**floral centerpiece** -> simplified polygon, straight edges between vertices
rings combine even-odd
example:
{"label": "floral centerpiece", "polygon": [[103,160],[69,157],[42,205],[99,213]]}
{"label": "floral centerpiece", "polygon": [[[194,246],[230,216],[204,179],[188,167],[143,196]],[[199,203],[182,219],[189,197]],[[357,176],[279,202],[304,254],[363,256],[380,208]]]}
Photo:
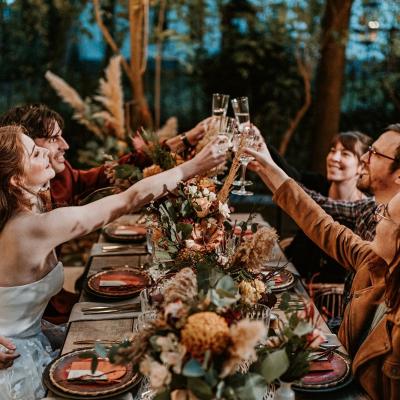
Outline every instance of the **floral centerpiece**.
{"label": "floral centerpiece", "polygon": [[223,189],[218,193],[214,183],[211,179],[204,177],[197,177],[179,185],[178,190],[160,202],[151,206],[149,223],[153,233],[153,239],[155,250],[155,259],[159,261],[159,266],[166,271],[177,271],[185,267],[196,267],[196,272],[209,276],[214,269],[232,277],[239,287],[243,302],[253,304],[262,301],[268,304],[272,297],[268,285],[268,275],[263,274],[263,268],[270,257],[277,240],[277,235],[274,229],[260,226],[251,222],[253,216],[239,224],[233,223],[229,220],[230,214],[229,206],[222,195]]}
{"label": "floral centerpiece", "polygon": [[130,363],[137,365],[142,374],[147,378],[155,399],[243,399],[252,400],[261,399],[266,392],[268,384],[260,371],[249,371],[247,367],[257,360],[256,346],[267,336],[266,328],[263,321],[246,319],[239,317],[233,318],[229,308],[236,303],[240,297],[233,281],[228,275],[218,280],[214,288],[205,293],[199,290],[196,275],[191,269],[185,268],[180,271],[165,289],[163,302],[156,319],[150,321],[128,342],[119,346],[114,346],[108,355],[113,363]]}

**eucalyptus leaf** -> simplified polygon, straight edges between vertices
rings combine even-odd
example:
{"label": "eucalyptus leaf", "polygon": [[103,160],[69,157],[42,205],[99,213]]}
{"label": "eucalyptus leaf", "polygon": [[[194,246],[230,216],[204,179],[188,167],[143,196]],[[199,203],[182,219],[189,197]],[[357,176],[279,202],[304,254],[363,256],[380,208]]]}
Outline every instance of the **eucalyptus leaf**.
{"label": "eucalyptus leaf", "polygon": [[230,384],[233,388],[238,399],[243,400],[257,400],[262,399],[266,392],[267,388],[267,383],[265,379],[260,375],[255,373],[248,373],[244,375],[236,375],[233,379],[229,381]]}
{"label": "eucalyptus leaf", "polygon": [[102,358],[106,358],[107,356],[107,350],[105,346],[100,343],[95,343],[95,352]]}
{"label": "eucalyptus leaf", "polygon": [[287,355],[285,349],[280,349],[269,353],[268,353],[262,362],[261,367],[261,374],[268,383],[270,383],[282,376],[286,372],[289,367],[289,360]]}
{"label": "eucalyptus leaf", "polygon": [[188,389],[196,396],[200,399],[205,400],[210,400],[214,397],[212,389],[208,384],[201,379],[197,378],[188,378]]}
{"label": "eucalyptus leaf", "polygon": [[187,377],[200,377],[204,376],[205,371],[203,369],[201,364],[196,360],[192,358],[185,364],[182,370],[182,374]]}
{"label": "eucalyptus leaf", "polygon": [[313,326],[309,323],[303,320],[300,320],[297,325],[293,332],[296,335],[300,337],[312,332],[313,330]]}
{"label": "eucalyptus leaf", "polygon": [[237,291],[237,288],[235,282],[232,277],[231,277],[228,275],[224,275],[218,282],[216,286],[216,289],[221,289],[227,292],[233,293],[234,295]]}
{"label": "eucalyptus leaf", "polygon": [[194,227],[190,224],[184,223],[179,223],[175,226],[177,227],[177,231],[182,233],[182,239],[184,240],[188,239],[191,235],[193,228]]}

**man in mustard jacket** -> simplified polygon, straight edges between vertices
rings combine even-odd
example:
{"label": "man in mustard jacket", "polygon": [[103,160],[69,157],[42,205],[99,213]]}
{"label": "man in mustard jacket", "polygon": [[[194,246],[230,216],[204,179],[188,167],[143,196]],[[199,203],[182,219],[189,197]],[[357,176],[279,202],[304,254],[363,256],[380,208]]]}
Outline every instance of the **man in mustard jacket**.
{"label": "man in mustard jacket", "polygon": [[[262,142],[260,151],[247,150],[255,159],[252,167],[274,194],[274,201],[295,220],[300,227],[319,247],[345,267],[354,271],[355,275],[351,290],[351,299],[346,308],[339,334],[340,339],[353,359],[352,370],[355,377],[373,400],[400,400],[400,192],[377,208],[375,213],[377,222],[375,238],[370,242],[362,240],[350,230],[336,222],[327,214],[291,179],[274,163],[264,142]],[[373,186],[386,176],[396,181],[400,179],[400,167],[394,168],[392,162],[398,163],[400,159],[399,142],[395,146],[394,141],[399,139],[394,131],[382,139],[378,139],[364,159],[367,164],[363,171],[363,178]]]}

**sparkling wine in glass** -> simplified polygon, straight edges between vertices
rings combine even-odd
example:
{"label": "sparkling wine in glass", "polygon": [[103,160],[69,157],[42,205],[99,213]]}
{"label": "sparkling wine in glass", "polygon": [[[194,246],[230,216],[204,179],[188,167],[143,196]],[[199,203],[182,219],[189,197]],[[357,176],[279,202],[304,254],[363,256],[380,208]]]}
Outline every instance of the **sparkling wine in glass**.
{"label": "sparkling wine in glass", "polygon": [[[246,154],[242,154],[239,159],[241,164],[241,170],[240,187],[238,190],[234,190],[230,193],[241,196],[250,196],[255,193],[246,190],[246,182],[245,177],[247,165],[255,158]],[[250,148],[255,145],[256,137],[254,129],[250,128],[251,127],[246,127],[241,134],[235,136],[240,136],[236,140],[237,145],[235,146],[237,151],[240,142],[244,137],[244,146]]]}
{"label": "sparkling wine in glass", "polygon": [[236,119],[239,126],[239,131],[243,131],[245,127],[249,127],[250,125],[250,121],[249,106],[248,97],[238,97],[240,98],[235,98],[231,101],[235,116]]}
{"label": "sparkling wine in glass", "polygon": [[216,117],[225,117],[227,112],[229,101],[229,95],[217,93],[214,93],[212,99],[212,115]]}

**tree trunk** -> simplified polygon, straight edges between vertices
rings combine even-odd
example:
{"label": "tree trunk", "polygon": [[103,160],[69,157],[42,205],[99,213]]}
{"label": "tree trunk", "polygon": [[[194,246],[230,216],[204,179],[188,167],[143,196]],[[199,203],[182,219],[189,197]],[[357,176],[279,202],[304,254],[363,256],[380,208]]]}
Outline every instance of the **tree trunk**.
{"label": "tree trunk", "polygon": [[342,87],[344,78],[345,62],[345,54],[347,42],[351,9],[354,0],[327,0],[326,8],[322,22],[321,47],[321,55],[317,70],[316,83],[316,89],[314,109],[315,118],[314,123],[314,127],[313,154],[312,152],[313,163],[312,167],[319,172],[325,172],[325,158],[328,151],[331,140],[335,134],[339,132]]}

